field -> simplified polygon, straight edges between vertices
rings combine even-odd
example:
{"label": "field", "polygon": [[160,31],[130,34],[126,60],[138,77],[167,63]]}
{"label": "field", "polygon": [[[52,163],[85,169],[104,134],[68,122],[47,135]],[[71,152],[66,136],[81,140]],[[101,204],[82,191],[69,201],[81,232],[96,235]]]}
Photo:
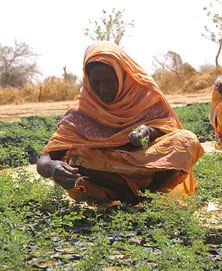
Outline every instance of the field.
{"label": "field", "polygon": [[[5,116],[4,122],[0,122],[0,162],[1,166],[0,179],[0,270],[89,270],[142,270],[222,270],[222,177],[221,173],[222,153],[214,151],[207,152],[198,162],[194,168],[195,177],[198,184],[197,195],[184,200],[182,204],[166,195],[144,193],[143,198],[143,208],[133,208],[121,203],[111,209],[105,209],[74,202],[68,198],[65,192],[49,180],[41,177],[34,172],[30,172],[25,169],[31,164],[35,165],[42,148],[54,131],[58,122],[66,108],[68,102],[51,105],[47,113],[42,109],[34,114],[34,105],[22,105],[24,110],[19,113],[18,106],[0,107],[1,117]],[[193,131],[203,144],[214,139],[213,126],[208,122],[209,102],[210,98],[205,95],[188,101],[185,96],[175,97],[174,103],[168,99],[181,120],[184,128]],[[215,203],[220,210],[207,212],[208,201]],[[23,115],[28,113],[30,107],[30,115]],[[14,114],[10,113],[9,107]]]}

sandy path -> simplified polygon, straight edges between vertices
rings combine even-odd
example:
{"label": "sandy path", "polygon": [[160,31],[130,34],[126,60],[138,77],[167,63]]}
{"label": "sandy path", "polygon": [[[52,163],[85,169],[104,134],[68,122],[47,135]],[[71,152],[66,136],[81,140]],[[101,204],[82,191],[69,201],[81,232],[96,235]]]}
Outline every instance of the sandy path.
{"label": "sandy path", "polygon": [[[34,116],[38,115],[39,116],[43,116],[63,114],[66,110],[68,105],[72,101],[60,101],[62,102],[43,103],[45,102],[35,103],[30,103],[18,105],[0,105],[0,121],[13,121],[17,120],[22,117]],[[184,95],[180,94],[170,95],[165,95],[168,101],[172,107],[178,106],[182,106],[193,103],[197,102],[201,103],[202,102],[211,102],[211,93],[195,93],[193,94],[188,94]]]}
{"label": "sandy path", "polygon": [[17,120],[22,117],[37,116],[43,116],[56,115],[63,114],[66,110],[68,105],[72,101],[60,101],[62,102],[42,103],[44,102],[36,103],[31,103],[16,105],[11,104],[9,105],[1,105],[0,108],[0,121],[12,121]]}

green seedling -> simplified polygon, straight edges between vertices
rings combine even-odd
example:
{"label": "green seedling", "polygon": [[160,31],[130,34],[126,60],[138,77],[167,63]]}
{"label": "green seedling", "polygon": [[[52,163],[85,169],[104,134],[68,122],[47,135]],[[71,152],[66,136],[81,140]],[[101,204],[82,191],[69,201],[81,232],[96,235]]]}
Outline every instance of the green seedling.
{"label": "green seedling", "polygon": [[[143,137],[144,138],[140,138],[139,141],[141,145],[144,150],[148,148],[150,143],[150,139],[149,141],[148,139]],[[132,130],[134,131],[138,134],[137,135],[141,132],[141,129],[140,128],[136,128]]]}

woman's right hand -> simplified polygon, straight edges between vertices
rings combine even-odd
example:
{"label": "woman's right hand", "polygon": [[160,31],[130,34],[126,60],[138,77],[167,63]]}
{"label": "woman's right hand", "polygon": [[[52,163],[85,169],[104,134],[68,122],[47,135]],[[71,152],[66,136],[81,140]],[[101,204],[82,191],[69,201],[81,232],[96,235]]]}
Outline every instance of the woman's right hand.
{"label": "woman's right hand", "polygon": [[65,162],[63,162],[59,160],[51,160],[49,164],[48,165],[48,171],[49,173],[56,183],[57,183],[65,189],[70,189],[74,187],[75,183],[80,176],[81,178],[81,175],[76,172],[78,172],[78,168],[76,168],[72,167]]}
{"label": "woman's right hand", "polygon": [[146,139],[148,143],[150,142],[151,132],[151,128],[150,128],[145,125],[141,125],[137,127],[134,131],[130,132],[130,135],[129,133],[128,138],[133,145],[136,146],[142,146],[141,141],[141,139]]}

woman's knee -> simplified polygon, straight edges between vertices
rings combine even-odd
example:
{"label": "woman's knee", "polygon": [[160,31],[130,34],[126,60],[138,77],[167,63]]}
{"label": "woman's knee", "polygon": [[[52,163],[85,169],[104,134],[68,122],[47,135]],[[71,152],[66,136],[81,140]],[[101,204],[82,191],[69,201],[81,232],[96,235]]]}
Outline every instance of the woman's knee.
{"label": "woman's knee", "polygon": [[177,132],[179,139],[180,137],[182,141],[185,139],[191,142],[194,141],[196,141],[194,142],[198,141],[198,139],[196,135],[192,132],[188,130],[178,130]]}

